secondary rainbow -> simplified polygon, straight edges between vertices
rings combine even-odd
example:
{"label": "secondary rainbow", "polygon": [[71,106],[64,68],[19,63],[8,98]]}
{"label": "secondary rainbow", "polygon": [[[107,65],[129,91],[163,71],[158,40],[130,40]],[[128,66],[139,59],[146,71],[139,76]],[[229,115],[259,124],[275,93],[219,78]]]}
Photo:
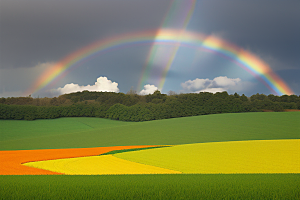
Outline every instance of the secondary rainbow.
{"label": "secondary rainbow", "polygon": [[[143,68],[142,76],[140,78],[138,86],[138,90],[141,90],[146,82],[150,75],[150,71],[153,67],[153,64],[160,60],[164,61],[159,63],[159,66],[162,66],[162,72],[160,72],[162,78],[159,82],[158,87],[161,91],[164,84],[166,76],[175,58],[181,44],[174,45],[171,49],[166,49],[160,45],[154,42],[150,50]],[[185,31],[194,11],[196,3],[196,0],[188,0],[184,1],[180,0],[173,0],[170,7],[167,13],[162,22],[161,29],[166,29],[169,27],[176,26],[180,30]]]}
{"label": "secondary rainbow", "polygon": [[[75,64],[92,56],[113,48],[126,45],[132,45],[143,42],[157,42],[172,45],[176,45],[187,46],[193,48],[199,48],[210,51],[231,60],[241,67],[245,69],[259,80],[263,82],[274,94],[279,95],[285,94],[290,95],[294,93],[285,82],[263,61],[253,54],[245,50],[213,36],[206,36],[202,34],[194,32],[168,29],[163,29],[161,30],[136,32],[109,38],[95,42],[70,54],[52,66],[41,75],[27,92],[27,94],[33,94],[45,87],[61,75],[68,72]],[[161,81],[166,77],[160,77]]]}

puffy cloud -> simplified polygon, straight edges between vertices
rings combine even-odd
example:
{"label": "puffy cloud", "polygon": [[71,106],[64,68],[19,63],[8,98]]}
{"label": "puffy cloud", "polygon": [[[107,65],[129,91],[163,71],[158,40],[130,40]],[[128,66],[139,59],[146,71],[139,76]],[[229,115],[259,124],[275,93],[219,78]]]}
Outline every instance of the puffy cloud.
{"label": "puffy cloud", "polygon": [[203,92],[207,92],[214,93],[226,91],[224,88],[208,88],[201,90],[196,92],[196,93]]}
{"label": "puffy cloud", "polygon": [[211,82],[211,80],[207,79],[200,79],[196,78],[195,80],[189,80],[183,83],[181,83],[182,88],[186,91],[189,92],[190,92],[201,89],[201,88],[204,89],[202,88],[207,88]]}
{"label": "puffy cloud", "polygon": [[143,87],[145,88],[138,93],[141,95],[145,95],[152,94],[157,90],[159,89],[154,85],[153,85],[148,84]]}
{"label": "puffy cloud", "polygon": [[118,83],[112,81],[107,79],[107,77],[99,77],[95,83],[94,85],[81,86],[77,84],[72,83],[68,84],[61,88],[61,87],[57,89],[52,89],[51,92],[52,94],[56,94],[60,95],[63,94],[76,92],[81,91],[79,92],[86,90],[90,91],[107,92],[119,92]]}
{"label": "puffy cloud", "polygon": [[241,82],[241,79],[239,78],[231,79],[233,78],[228,78],[225,76],[222,76],[214,78],[211,84],[211,85],[208,86],[213,87],[223,87],[228,88],[233,87],[237,85]]}
{"label": "puffy cloud", "polygon": [[239,91],[246,87],[247,87],[247,83],[243,82],[242,82],[240,78],[229,78],[225,76],[219,76],[221,77],[217,77],[212,80],[208,79],[201,79],[197,78],[194,80],[189,80],[183,83],[181,83],[182,89],[183,87],[184,92],[193,92],[197,93],[202,92],[209,92],[213,93],[227,91],[235,91],[233,92]]}

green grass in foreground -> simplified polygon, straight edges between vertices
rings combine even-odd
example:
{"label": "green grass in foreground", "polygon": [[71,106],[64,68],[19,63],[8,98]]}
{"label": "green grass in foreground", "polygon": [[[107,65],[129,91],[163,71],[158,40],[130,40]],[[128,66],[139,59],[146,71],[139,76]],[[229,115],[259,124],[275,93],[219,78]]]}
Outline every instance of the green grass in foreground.
{"label": "green grass in foreground", "polygon": [[66,176],[62,175],[42,176],[0,176],[0,199],[10,200],[11,199],[112,199],[161,199],[165,200],[170,199],[289,199],[294,200],[300,198],[300,174],[261,174],[243,175],[237,174],[235,175],[124,175],[102,176]]}
{"label": "green grass in foreground", "polygon": [[0,120],[0,150],[44,149],[61,148],[75,148],[132,145],[170,145],[194,143],[227,141],[277,139],[300,139],[300,128],[299,124],[300,116],[300,112],[261,112],[259,113],[241,113],[208,115],[160,120],[141,122],[126,122],[97,118],[64,118],[48,120],[23,121],[13,120]]}

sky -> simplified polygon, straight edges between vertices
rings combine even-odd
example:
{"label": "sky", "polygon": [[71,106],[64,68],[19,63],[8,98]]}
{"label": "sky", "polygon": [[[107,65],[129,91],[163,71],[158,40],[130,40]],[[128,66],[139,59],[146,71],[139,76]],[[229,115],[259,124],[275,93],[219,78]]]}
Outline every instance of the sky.
{"label": "sky", "polygon": [[[300,11],[300,0],[255,0],[251,1],[229,0],[88,0],[0,0],[0,97],[15,97],[32,95],[34,97],[52,97],[67,93],[86,90],[97,91],[127,92],[131,89],[140,94],[151,94],[157,89],[166,94],[172,91],[177,93],[214,92],[226,91],[230,94],[236,93],[250,96],[257,93],[281,95],[286,93],[300,95]],[[261,73],[250,71],[254,68],[261,72],[260,66],[252,63],[249,68],[239,60],[243,56],[231,52],[230,56],[219,49],[211,49],[214,45],[201,46],[213,38],[218,38],[228,51],[230,44],[237,50],[245,52],[266,66]],[[268,73],[277,78],[268,83]],[[284,90],[276,91],[278,84],[286,86]],[[143,39],[142,33],[151,34]],[[92,49],[93,45],[102,49]],[[107,41],[107,46],[102,45]],[[90,46],[90,52],[86,50]]]}

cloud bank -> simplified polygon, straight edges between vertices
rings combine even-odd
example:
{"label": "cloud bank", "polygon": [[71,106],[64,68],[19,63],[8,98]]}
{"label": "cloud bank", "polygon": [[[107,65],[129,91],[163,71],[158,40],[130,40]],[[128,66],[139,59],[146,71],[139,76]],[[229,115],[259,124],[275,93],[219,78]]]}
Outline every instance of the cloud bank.
{"label": "cloud bank", "polygon": [[154,85],[153,85],[148,84],[143,87],[145,88],[138,93],[141,95],[145,95],[152,94],[157,90],[159,89]]}
{"label": "cloud bank", "polygon": [[63,87],[61,88],[60,86],[59,88],[50,90],[51,93],[55,95],[68,94],[66,93],[80,92],[86,90],[90,91],[105,92],[119,92],[118,83],[112,81],[107,79],[107,77],[99,77],[95,83],[94,85],[81,86],[73,83],[67,84]]}
{"label": "cloud bank", "polygon": [[213,79],[214,80],[206,79],[201,79],[197,78],[194,80],[189,80],[183,83],[181,83],[182,89],[183,87],[184,92],[193,93],[206,92],[217,93],[215,92],[231,91],[236,92],[247,89],[251,86],[251,83],[242,82],[240,78],[229,78],[226,76],[220,76]]}

